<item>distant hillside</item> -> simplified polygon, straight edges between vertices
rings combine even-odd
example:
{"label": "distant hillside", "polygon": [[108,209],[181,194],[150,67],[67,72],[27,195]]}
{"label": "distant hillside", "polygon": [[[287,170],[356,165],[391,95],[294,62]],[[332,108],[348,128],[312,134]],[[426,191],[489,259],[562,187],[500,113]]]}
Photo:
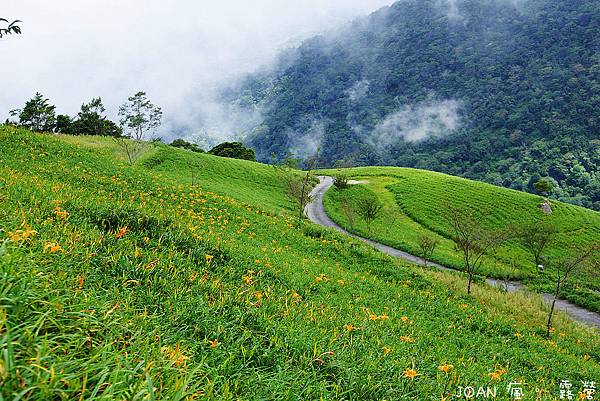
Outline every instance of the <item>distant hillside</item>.
{"label": "distant hillside", "polygon": [[319,149],[323,166],[387,164],[423,168],[483,180],[498,185],[534,192],[534,184],[543,176],[556,185],[552,197],[600,210],[600,25],[600,9],[596,0],[405,0],[357,21],[340,31],[308,40],[299,48],[285,54],[279,67],[271,74],[259,74],[247,80],[237,98],[245,107],[263,110],[263,123],[247,140],[257,149],[260,160],[269,160],[273,152],[281,158],[289,151],[304,158]]}
{"label": "distant hillside", "polygon": [[[508,277],[522,281],[531,289],[548,293],[553,291],[555,272],[553,264],[576,246],[590,246],[600,238],[600,213],[583,208],[555,201],[550,202],[552,213],[546,215],[541,207],[545,200],[541,197],[447,175],[419,170],[393,167],[361,167],[341,170],[354,180],[363,183],[342,190],[334,189],[328,191],[324,202],[328,215],[337,223],[356,234],[416,255],[420,254],[419,239],[425,234],[437,239],[439,244],[431,259],[443,265],[460,270],[464,269],[464,257],[452,240],[455,234],[448,220],[449,213],[448,205],[469,211],[470,215],[481,216],[481,224],[489,229],[509,229],[511,238],[482,263],[481,274],[502,279]],[[586,308],[600,312],[600,279],[596,268],[584,269],[564,288],[563,297]],[[537,268],[534,257],[518,238],[518,225],[533,226],[547,224],[558,230],[552,241],[545,249],[546,267],[542,275]],[[371,199],[376,198],[385,206],[381,216],[370,228],[363,220],[354,218],[350,221],[344,208],[363,198]],[[339,174],[338,170],[322,170],[320,174]]]}

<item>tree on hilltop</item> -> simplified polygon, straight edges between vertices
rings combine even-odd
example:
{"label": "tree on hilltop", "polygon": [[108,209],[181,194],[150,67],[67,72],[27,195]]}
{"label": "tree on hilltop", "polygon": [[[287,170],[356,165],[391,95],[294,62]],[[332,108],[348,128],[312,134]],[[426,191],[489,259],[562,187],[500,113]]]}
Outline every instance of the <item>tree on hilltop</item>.
{"label": "tree on hilltop", "polygon": [[36,132],[48,132],[53,131],[56,122],[55,109],[57,108],[49,103],[49,99],[46,98],[41,94],[37,92],[33,98],[26,102],[25,106],[19,114],[19,125]]}
{"label": "tree on hilltop", "polygon": [[123,131],[123,136],[116,138],[117,142],[127,155],[128,162],[132,165],[142,153],[148,144],[145,141],[148,135],[156,130],[161,125],[162,117],[162,112],[161,108],[151,103],[147,98],[145,92],[141,91],[128,98],[128,101],[121,106],[118,113],[120,125]]}
{"label": "tree on hilltop", "polygon": [[200,153],[204,153],[204,150],[202,149],[197,145],[179,138],[180,139],[176,139],[170,143],[170,146],[184,149],[189,150],[193,152]]}
{"label": "tree on hilltop", "polygon": [[78,113],[77,120],[73,121],[70,131],[75,135],[92,135],[111,136],[116,137],[121,136],[122,130],[113,122],[108,119],[104,114],[106,110],[100,97],[91,99],[90,103],[82,104],[80,112]]}
{"label": "tree on hilltop", "polygon": [[151,133],[155,131],[161,125],[162,119],[162,112],[161,108],[151,103],[147,98],[145,92],[141,91],[128,98],[128,101],[121,106],[118,113],[120,120],[120,124],[126,137],[138,141],[143,141]]}

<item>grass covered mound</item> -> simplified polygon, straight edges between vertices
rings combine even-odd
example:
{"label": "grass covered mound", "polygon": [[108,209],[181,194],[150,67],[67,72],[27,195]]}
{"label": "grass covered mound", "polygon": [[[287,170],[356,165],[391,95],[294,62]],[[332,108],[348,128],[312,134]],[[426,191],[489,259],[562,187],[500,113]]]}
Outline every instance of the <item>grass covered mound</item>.
{"label": "grass covered mound", "polygon": [[[363,183],[342,190],[332,189],[325,195],[325,206],[328,213],[339,224],[358,234],[415,254],[419,253],[419,237],[424,234],[441,241],[431,259],[442,264],[459,269],[463,268],[463,256],[452,241],[453,231],[447,217],[449,212],[448,205],[476,216],[482,216],[481,223],[486,229],[503,229],[540,221],[550,224],[557,228],[558,232],[552,243],[545,252],[550,261],[560,258],[566,251],[576,246],[590,246],[600,238],[600,213],[583,208],[556,201],[550,201],[552,213],[547,215],[540,206],[546,201],[542,197],[439,173],[403,168],[381,167],[368,167],[343,170],[352,178]],[[547,269],[545,274],[539,274],[536,268],[534,257],[517,239],[509,241],[484,262],[480,273],[493,277],[523,280],[536,290],[552,293],[553,288],[553,268]],[[567,299],[593,310],[600,311],[600,281],[597,272],[584,271],[565,288],[563,293]],[[383,206],[381,217],[374,222],[369,230],[366,223],[355,213],[349,217],[344,205],[354,205],[361,199],[378,199]],[[324,174],[338,175],[339,170],[326,170]]]}
{"label": "grass covered mound", "polygon": [[[472,297],[464,294],[462,279],[446,273],[424,271],[376,253],[367,246],[309,224],[297,226],[280,177],[265,165],[224,159],[158,146],[132,167],[119,160],[109,140],[41,135],[4,126],[0,131],[0,399],[170,400],[335,399],[373,400],[390,399],[438,399],[465,385],[497,386],[499,394],[514,380],[550,399],[557,393],[560,380],[589,380],[600,376],[600,336],[559,316],[551,339],[543,338],[544,311],[541,300],[476,286]],[[200,165],[192,187],[190,162]]]}

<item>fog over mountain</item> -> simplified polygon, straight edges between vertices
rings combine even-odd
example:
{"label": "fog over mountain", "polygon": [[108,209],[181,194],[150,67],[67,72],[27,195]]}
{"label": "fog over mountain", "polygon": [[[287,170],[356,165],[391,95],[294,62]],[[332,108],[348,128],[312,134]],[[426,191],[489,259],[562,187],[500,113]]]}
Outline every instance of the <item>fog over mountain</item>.
{"label": "fog over mountain", "polygon": [[305,40],[282,65],[271,74],[257,74],[248,78],[237,98],[249,113],[260,114],[260,120],[245,141],[256,150],[259,160],[266,161],[291,155],[301,158],[318,154],[320,166],[389,165],[413,167],[464,176],[523,191],[537,192],[536,183],[542,179],[552,183],[551,195],[561,200],[600,210],[600,34],[600,10],[597,0],[402,0],[333,31]]}
{"label": "fog over mountain", "polygon": [[208,134],[219,140],[249,121],[245,114],[240,121],[213,98],[221,86],[272,62],[281,50],[296,45],[306,38],[389,4],[391,0],[257,0],[252,2],[237,0],[216,2],[184,0],[169,2],[154,0],[119,1],[115,0],[64,0],[53,2],[38,0],[3,0],[2,17],[22,20],[23,35],[5,38],[0,43],[0,49],[4,66],[18,73],[0,77],[0,118],[5,119],[10,109],[21,107],[36,91],[40,91],[56,105],[59,113],[76,114],[81,104],[101,95],[111,117],[115,117],[119,105],[130,95],[139,90],[145,90],[152,101],[163,107],[165,118],[160,136],[171,138],[176,130],[181,135],[202,137]]}

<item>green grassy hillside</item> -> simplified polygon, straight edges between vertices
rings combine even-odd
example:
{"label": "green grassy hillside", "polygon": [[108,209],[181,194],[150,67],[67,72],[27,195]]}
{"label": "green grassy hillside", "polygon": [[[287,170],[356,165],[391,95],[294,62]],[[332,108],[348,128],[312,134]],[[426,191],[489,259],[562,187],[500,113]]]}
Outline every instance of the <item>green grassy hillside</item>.
{"label": "green grassy hillside", "polygon": [[[452,239],[452,229],[446,217],[449,204],[470,214],[483,216],[482,225],[492,229],[508,228],[537,221],[544,221],[555,226],[559,231],[553,244],[548,249],[547,254],[551,261],[559,257],[575,245],[590,245],[600,238],[600,213],[556,201],[551,201],[552,213],[548,215],[543,212],[540,206],[544,201],[542,197],[434,172],[402,168],[369,167],[344,170],[352,179],[364,182],[344,190],[331,189],[326,195],[325,206],[331,217],[341,225],[361,235],[415,254],[419,252],[418,239],[424,232],[439,240],[440,244],[432,259],[442,264],[459,269],[463,267],[462,254],[456,249]],[[542,275],[538,274],[533,256],[516,240],[511,240],[486,261],[481,272],[488,276],[523,280],[536,290],[552,292],[551,269]],[[600,311],[600,282],[597,272],[584,272],[564,290],[568,299],[594,310]],[[352,227],[342,208],[343,202],[352,202],[365,197],[378,197],[384,206],[383,215],[372,225],[370,233],[364,221],[357,217]],[[329,170],[322,173],[336,175],[340,170]]]}
{"label": "green grassy hillside", "polygon": [[[555,398],[560,380],[588,380],[600,377],[600,338],[596,331],[577,325],[559,314],[552,338],[543,338],[545,309],[540,299],[478,286],[470,297],[464,293],[462,279],[452,274],[424,270],[378,254],[367,246],[307,223],[298,227],[284,194],[282,178],[265,165],[216,158],[161,146],[150,151],[132,168],[119,159],[111,141],[79,137],[57,137],[0,127],[0,399],[49,400],[202,400],[313,400],[441,399],[465,385],[498,386],[499,397],[504,397],[507,384],[518,380],[531,392],[538,388],[541,399]],[[190,163],[198,166],[196,186],[191,185]]]}

